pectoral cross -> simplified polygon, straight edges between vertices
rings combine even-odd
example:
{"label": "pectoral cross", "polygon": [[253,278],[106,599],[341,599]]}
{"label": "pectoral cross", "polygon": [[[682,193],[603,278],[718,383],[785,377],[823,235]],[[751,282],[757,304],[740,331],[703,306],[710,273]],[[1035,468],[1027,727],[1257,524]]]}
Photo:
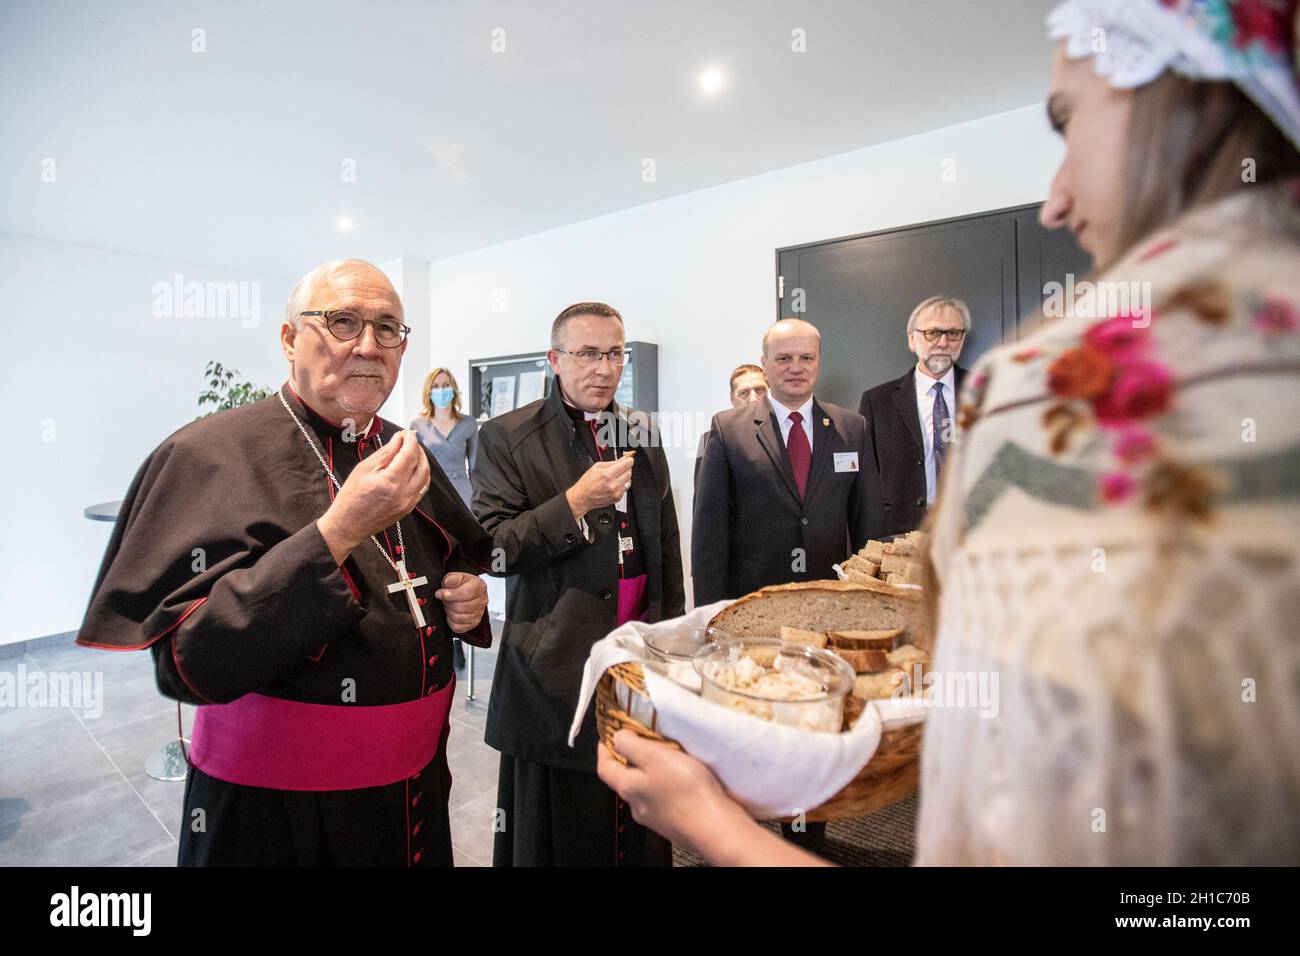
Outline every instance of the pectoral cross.
{"label": "pectoral cross", "polygon": [[409,607],[417,627],[424,627],[426,622],[421,610],[419,600],[416,596],[414,590],[416,586],[428,584],[428,579],[422,576],[417,578],[407,572],[404,560],[399,560],[394,564],[399,576],[398,582],[387,586],[387,592],[396,593],[401,590],[405,591]]}

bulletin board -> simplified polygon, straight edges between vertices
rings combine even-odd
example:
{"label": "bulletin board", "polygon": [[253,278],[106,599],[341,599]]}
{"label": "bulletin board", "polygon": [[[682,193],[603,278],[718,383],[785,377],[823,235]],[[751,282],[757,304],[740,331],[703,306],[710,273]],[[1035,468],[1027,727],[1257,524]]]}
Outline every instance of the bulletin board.
{"label": "bulletin board", "polygon": [[[546,359],[546,351],[470,360],[468,380],[469,414],[481,422],[548,396],[552,387],[554,375]],[[628,342],[625,347],[631,352],[614,399],[621,405],[648,412],[658,411],[657,345],[644,342]]]}

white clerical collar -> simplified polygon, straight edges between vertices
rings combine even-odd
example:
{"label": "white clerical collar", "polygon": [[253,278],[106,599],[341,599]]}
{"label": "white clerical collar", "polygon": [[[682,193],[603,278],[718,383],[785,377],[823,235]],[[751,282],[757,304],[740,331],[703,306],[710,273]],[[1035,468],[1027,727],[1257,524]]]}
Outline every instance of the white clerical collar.
{"label": "white clerical collar", "polygon": [[[599,412],[593,413],[582,410],[584,421],[591,421],[600,419],[602,415],[609,413],[612,414],[608,408]],[[577,406],[568,399],[561,384],[560,389],[560,397],[563,403],[570,409],[577,411],[581,410]]]}
{"label": "white clerical collar", "polygon": [[784,422],[794,410],[801,414],[803,423],[811,421],[813,399],[811,395],[798,409],[790,409],[775,399],[769,391],[768,398],[779,422]]}

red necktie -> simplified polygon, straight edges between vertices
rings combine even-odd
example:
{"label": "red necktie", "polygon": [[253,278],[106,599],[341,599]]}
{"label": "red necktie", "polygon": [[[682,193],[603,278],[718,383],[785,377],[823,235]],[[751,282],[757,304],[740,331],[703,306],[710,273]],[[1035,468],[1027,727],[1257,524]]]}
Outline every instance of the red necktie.
{"label": "red necktie", "polygon": [[804,498],[810,469],[811,453],[807,436],[801,424],[802,414],[796,411],[790,413],[789,418],[792,424],[787,442],[787,451],[791,464],[800,500]]}

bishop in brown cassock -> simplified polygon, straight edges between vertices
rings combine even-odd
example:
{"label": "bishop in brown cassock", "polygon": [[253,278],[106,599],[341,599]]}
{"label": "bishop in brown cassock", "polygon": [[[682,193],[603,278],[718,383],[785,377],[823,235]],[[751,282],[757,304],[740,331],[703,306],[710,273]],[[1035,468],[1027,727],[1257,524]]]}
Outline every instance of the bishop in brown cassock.
{"label": "bishop in brown cassock", "polygon": [[306,275],[293,290],[280,336],[290,378],[267,399],[190,423],[163,441],[145,460],[126,495],[77,643],[112,650],[150,649],[163,695],[196,704],[179,851],[181,865],[272,864],[450,865],[448,715],[454,692],[452,633],[482,647],[491,643],[481,569],[490,562],[491,541],[414,436],[375,414],[393,387],[409,332],[397,294],[379,270],[358,260],[338,260]]}

